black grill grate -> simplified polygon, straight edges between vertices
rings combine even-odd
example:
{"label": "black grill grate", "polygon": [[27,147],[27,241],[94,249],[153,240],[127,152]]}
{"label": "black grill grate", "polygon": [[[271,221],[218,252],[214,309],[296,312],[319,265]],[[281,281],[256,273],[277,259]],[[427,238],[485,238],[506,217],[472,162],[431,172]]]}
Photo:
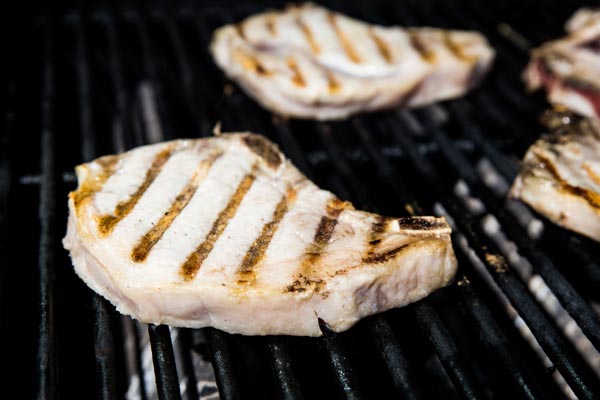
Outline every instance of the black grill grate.
{"label": "black grill grate", "polygon": [[[535,45],[562,34],[563,21],[583,4],[533,1],[522,4],[420,0],[401,2],[334,2],[329,6],[362,19],[383,24],[430,25],[483,31],[498,52],[494,69],[479,89],[461,99],[416,110],[399,110],[359,116],[337,123],[286,120],[270,115],[223,78],[210,59],[207,47],[213,29],[275,4],[155,3],[138,7],[125,3],[78,6],[40,13],[27,22],[8,25],[23,40],[9,65],[0,144],[0,337],[15,368],[2,376],[6,387],[18,385],[26,398],[192,398],[217,396],[207,380],[203,357],[211,361],[220,398],[498,398],[513,396],[532,398],[596,397],[600,390],[600,320],[593,306],[600,289],[599,245],[544,221],[542,234],[529,234],[541,223],[515,202],[506,202],[502,181],[510,183],[517,172],[519,158],[542,130],[536,119],[546,106],[541,95],[526,95],[519,76],[528,58],[526,43]],[[244,337],[211,329],[170,331],[166,326],[145,327],[117,314],[107,301],[91,293],[75,275],[60,244],[66,218],[66,193],[74,188],[73,165],[106,154],[165,139],[210,135],[217,120],[224,130],[253,130],[271,137],[311,180],[362,208],[389,215],[444,213],[455,222],[454,244],[460,267],[456,283],[415,304],[366,319],[344,334],[325,333],[322,338]]]}

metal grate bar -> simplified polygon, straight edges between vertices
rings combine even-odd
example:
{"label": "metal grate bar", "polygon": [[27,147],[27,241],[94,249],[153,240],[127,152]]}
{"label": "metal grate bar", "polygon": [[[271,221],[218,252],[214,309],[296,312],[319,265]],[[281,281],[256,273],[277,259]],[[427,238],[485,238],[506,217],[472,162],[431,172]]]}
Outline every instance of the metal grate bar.
{"label": "metal grate bar", "polygon": [[[494,356],[494,360],[500,363],[504,368],[505,373],[513,379],[509,383],[519,390],[523,397],[529,399],[540,399],[545,397],[541,390],[527,370],[523,362],[506,338],[497,322],[494,319],[490,311],[481,300],[469,280],[465,276],[460,277],[455,287],[459,296],[459,300],[472,318],[480,331],[481,341],[490,353]],[[459,253],[457,256],[461,265],[469,262]]]}
{"label": "metal grate bar", "polygon": [[[107,14],[101,14],[101,22],[105,27],[108,45],[108,63],[110,72],[112,88],[116,107],[112,131],[113,147],[116,152],[121,152],[130,147],[129,143],[134,134],[129,115],[131,111],[129,106],[130,94],[126,88],[123,70],[123,66],[119,49],[119,36],[114,16]],[[135,137],[134,141],[141,144],[144,140],[140,137]]]}
{"label": "metal grate bar", "polygon": [[[105,399],[117,397],[117,387],[114,338],[113,333],[116,329],[110,315],[111,307],[106,300],[96,293],[92,293],[92,307],[95,315],[94,326],[94,336],[97,380],[101,397]],[[76,42],[76,68],[78,81],[80,112],[80,127],[82,135],[82,159],[88,162],[98,156],[95,141],[91,100],[91,86],[89,68],[87,56],[87,47],[84,17],[81,13],[75,22]]]}
{"label": "metal grate bar", "polygon": [[225,400],[236,400],[241,398],[241,394],[237,382],[227,341],[227,334],[212,328],[203,329],[212,356],[212,362],[220,397]]}
{"label": "metal grate bar", "polygon": [[157,107],[156,111],[158,115],[156,122],[158,125],[155,131],[146,129],[146,133],[145,142],[153,143],[165,138],[165,133],[168,132],[170,138],[172,134],[170,121],[167,119],[166,110],[162,86],[153,54],[152,47],[145,19],[135,11],[131,11],[126,14],[127,20],[134,25],[142,52],[144,77],[148,82],[151,82],[151,86],[146,86],[149,93]]}
{"label": "metal grate bar", "polygon": [[179,340],[178,353],[180,355],[181,363],[181,369],[186,388],[185,392],[182,391],[186,398],[190,400],[194,400],[199,398],[197,377],[194,369],[193,360],[191,352],[192,346],[192,341],[190,329],[186,328],[178,328],[177,335]]}
{"label": "metal grate bar", "polygon": [[474,379],[474,375],[469,365],[461,355],[450,333],[443,324],[436,312],[427,300],[422,300],[415,305],[417,319],[423,331],[428,335],[429,339],[434,346],[439,357],[446,371],[452,380],[457,391],[465,398],[471,399],[476,398],[483,398],[483,391],[478,382]]}
{"label": "metal grate bar", "polygon": [[164,11],[159,13],[158,18],[163,24],[175,54],[181,93],[183,93],[185,98],[184,101],[193,122],[193,131],[191,134],[205,136],[209,134],[210,128],[203,105],[206,103],[198,96],[198,91],[196,90],[198,86],[193,76],[188,54],[185,50],[182,38],[180,33],[179,24],[175,24],[172,17]]}
{"label": "metal grate bar", "polygon": [[[8,241],[10,232],[9,227],[10,212],[9,214],[10,196],[12,185],[12,160],[11,153],[13,150],[14,135],[16,130],[15,103],[16,97],[16,83],[9,81],[5,89],[5,96],[6,102],[2,116],[2,127],[0,130],[0,305],[4,304],[7,302],[6,287],[6,272],[9,268],[8,253],[9,246]],[[5,340],[6,318],[4,312],[4,308],[0,306],[0,340]]]}
{"label": "metal grate bar", "polygon": [[330,330],[322,320],[319,320],[321,331],[323,332],[322,341],[329,354],[332,367],[345,398],[349,400],[356,400],[364,398],[359,385],[358,380],[348,353],[342,341],[342,336],[336,334]]}
{"label": "metal grate bar", "polygon": [[148,330],[150,339],[159,399],[164,400],[176,400],[181,399],[178,376],[177,372],[169,327],[165,325],[158,325],[148,324]]}
{"label": "metal grate bar", "polygon": [[292,369],[293,362],[290,355],[289,343],[287,341],[285,337],[273,337],[268,339],[267,344],[267,348],[273,368],[274,372],[282,398],[290,400],[299,400],[304,398],[300,385]]}
{"label": "metal grate bar", "polygon": [[381,316],[375,316],[373,322],[369,324],[368,328],[372,339],[377,347],[382,358],[385,362],[397,392],[406,400],[419,399],[419,392],[417,391],[414,374],[404,354],[404,351],[396,338],[390,325],[385,317]]}
{"label": "metal grate bar", "polygon": [[41,158],[42,180],[40,187],[39,209],[40,227],[40,236],[38,261],[39,273],[40,319],[38,328],[37,359],[37,399],[56,399],[57,391],[56,382],[57,372],[55,312],[54,296],[55,280],[55,265],[54,248],[56,236],[56,186],[57,180],[55,164],[54,102],[55,98],[55,51],[56,41],[54,31],[54,22],[52,17],[48,17],[47,22],[44,28],[41,112]]}

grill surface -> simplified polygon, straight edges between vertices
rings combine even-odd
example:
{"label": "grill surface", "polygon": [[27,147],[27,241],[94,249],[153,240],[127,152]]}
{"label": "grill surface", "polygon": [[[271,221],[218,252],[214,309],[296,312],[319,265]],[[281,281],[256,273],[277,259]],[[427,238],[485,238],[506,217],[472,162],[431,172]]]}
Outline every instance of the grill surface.
{"label": "grill surface", "polygon": [[[24,398],[181,398],[395,398],[561,398],[568,397],[593,398],[600,393],[600,320],[594,306],[600,292],[599,245],[537,218],[517,203],[505,200],[507,187],[516,175],[519,159],[542,130],[536,119],[546,107],[541,94],[527,95],[519,76],[528,59],[527,48],[562,34],[564,21],[580,6],[579,2],[525,2],[521,4],[420,0],[400,2],[330,2],[325,5],[370,22],[480,30],[498,51],[494,69],[480,88],[464,98],[416,110],[398,110],[359,116],[337,123],[285,120],[268,114],[225,79],[212,62],[206,49],[214,28],[277,4],[160,3],[135,7],[123,3],[65,7],[59,11],[40,12],[26,21],[7,21],[19,42],[7,66],[0,148],[0,335],[11,370],[2,375],[4,386],[21,390]],[[455,222],[454,244],[460,266],[456,283],[415,304],[365,319],[343,335],[325,331],[323,338],[277,337],[241,337],[211,329],[193,330],[141,325],[117,314],[109,303],[93,293],[76,277],[60,241],[65,231],[67,193],[74,188],[73,166],[102,155],[161,140],[209,135],[218,120],[224,131],[249,130],[265,134],[275,142],[310,179],[360,208],[389,215],[444,214]]]}

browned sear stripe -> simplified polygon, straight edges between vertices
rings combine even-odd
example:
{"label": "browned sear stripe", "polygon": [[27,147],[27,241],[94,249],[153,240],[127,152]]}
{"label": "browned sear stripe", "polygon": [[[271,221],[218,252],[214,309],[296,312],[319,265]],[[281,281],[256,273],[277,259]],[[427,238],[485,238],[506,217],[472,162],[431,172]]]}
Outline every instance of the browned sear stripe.
{"label": "browned sear stripe", "polygon": [[317,54],[320,53],[320,48],[316,42],[309,27],[306,24],[300,17],[296,17],[296,23],[304,35],[313,53]]}
{"label": "browned sear stripe", "polygon": [[260,61],[253,56],[242,51],[238,49],[235,53],[237,59],[243,67],[247,70],[252,71],[259,75],[263,76],[267,76],[272,73],[264,67],[260,62]]}
{"label": "browned sear stripe", "polygon": [[540,162],[540,167],[545,170],[552,175],[552,177],[558,181],[562,182],[563,180],[555,166],[552,160],[551,160],[544,155],[537,149],[533,151]]}
{"label": "browned sear stripe", "polygon": [[251,173],[247,174],[242,180],[226,206],[219,214],[212,227],[205,239],[187,258],[185,262],[181,265],[180,273],[184,280],[189,281],[193,279],[200,268],[203,262],[211,252],[216,242],[226,228],[229,222],[234,216],[240,204],[255,180],[256,166],[254,166]]}
{"label": "browned sear stripe", "polygon": [[280,153],[276,147],[269,141],[260,135],[249,135],[244,137],[243,141],[247,147],[264,160],[270,167],[274,169],[278,167],[282,163],[282,158]]}
{"label": "browned sear stripe", "polygon": [[354,48],[351,42],[345,33],[341,29],[338,25],[336,15],[332,13],[328,13],[328,19],[334,30],[347,56],[352,62],[356,63],[360,63],[361,59],[360,57]]}
{"label": "browned sear stripe", "polygon": [[589,177],[593,181],[598,185],[600,185],[600,175],[597,174],[588,163],[584,162],[581,167],[586,171],[586,173]]}
{"label": "browned sear stripe", "polygon": [[268,15],[265,20],[265,24],[267,29],[271,35],[277,35],[276,21],[276,17],[272,15]]}
{"label": "browned sear stripe", "polygon": [[375,252],[379,243],[381,242],[383,235],[387,228],[389,222],[387,218],[379,215],[376,218],[371,227],[370,231],[367,236],[367,249],[365,254],[363,257],[363,262],[367,262],[376,255]]}
{"label": "browned sear stripe", "polygon": [[383,59],[388,63],[393,62],[391,50],[387,42],[376,33],[373,29],[369,29],[369,33]]}
{"label": "browned sear stripe", "polygon": [[321,292],[319,287],[323,284],[323,280],[314,275],[317,272],[318,262],[331,238],[338,222],[338,218],[344,209],[349,208],[349,204],[338,199],[334,198],[327,203],[326,210],[327,215],[322,216],[314,236],[313,242],[307,249],[301,263],[300,272],[297,276],[296,280],[285,290],[288,292],[302,292],[312,286],[317,293]]}
{"label": "browned sear stripe", "polygon": [[335,93],[341,90],[341,85],[340,83],[331,72],[327,72],[327,75],[328,89],[330,93]]}
{"label": "browned sear stripe", "polygon": [[596,209],[600,209],[600,196],[599,194],[585,188],[570,185],[565,182],[561,182],[561,189],[575,196],[579,197],[583,199],[591,206]]}
{"label": "browned sear stripe", "polygon": [[382,263],[387,261],[393,258],[397,255],[413,243],[408,243],[383,253],[371,253],[366,255],[362,260],[365,263]]}
{"label": "browned sear stripe", "polygon": [[388,219],[383,216],[377,216],[376,220],[372,223],[371,229],[368,235],[368,243],[370,246],[374,246],[381,242],[381,238],[386,229],[388,225]]}
{"label": "browned sear stripe", "polygon": [[444,44],[450,51],[455,57],[467,63],[471,63],[476,61],[476,57],[472,55],[466,54],[463,49],[463,47],[453,41],[451,32],[444,32]]}
{"label": "browned sear stripe", "polygon": [[235,27],[239,35],[242,39],[246,40],[246,38],[244,24],[243,22],[236,24]]}
{"label": "browned sear stripe", "polygon": [[158,175],[167,161],[173,153],[174,146],[170,145],[158,153],[147,172],[143,182],[133,195],[128,199],[119,203],[115,208],[113,215],[106,215],[99,217],[98,224],[98,228],[101,235],[104,236],[110,234],[118,222],[128,215]]}
{"label": "browned sear stripe", "polygon": [[289,209],[290,205],[295,200],[296,194],[295,189],[289,189],[277,205],[272,217],[271,221],[264,225],[260,236],[255,240],[246,253],[240,267],[239,273],[244,275],[244,279],[237,282],[242,282],[247,284],[251,284],[255,282],[255,268],[263,259],[274,234],[277,230],[281,221]]}
{"label": "browned sear stripe", "polygon": [[[89,199],[96,193],[100,191],[108,178],[114,174],[117,163],[121,156],[114,155],[101,157],[93,162],[100,165],[101,171],[93,176],[86,179],[76,191],[70,193],[70,196],[73,200],[75,208],[77,211],[82,204]],[[90,168],[86,166],[85,168]]]}
{"label": "browned sear stripe", "polygon": [[414,31],[409,31],[408,34],[410,43],[413,48],[418,52],[420,56],[425,62],[430,63],[435,62],[436,57],[434,52],[430,50],[419,33]]}
{"label": "browned sear stripe", "polygon": [[591,206],[597,209],[600,209],[600,195],[593,191],[578,186],[574,186],[570,184],[561,177],[553,162],[538,151],[535,151],[536,155],[541,163],[541,167],[548,171],[559,184],[559,189],[563,191],[583,199]]}
{"label": "browned sear stripe", "polygon": [[171,205],[169,209],[149,231],[141,238],[139,242],[133,250],[131,257],[134,262],[143,262],[147,257],[154,246],[161,238],[175,219],[188,204],[194,194],[214,163],[222,154],[222,150],[215,150],[205,160],[201,161],[198,167],[186,185]]}
{"label": "browned sear stripe", "polygon": [[290,56],[287,60],[288,67],[289,67],[292,73],[292,77],[291,79],[293,83],[297,85],[302,87],[306,86],[306,83],[304,78],[295,60],[291,57]]}

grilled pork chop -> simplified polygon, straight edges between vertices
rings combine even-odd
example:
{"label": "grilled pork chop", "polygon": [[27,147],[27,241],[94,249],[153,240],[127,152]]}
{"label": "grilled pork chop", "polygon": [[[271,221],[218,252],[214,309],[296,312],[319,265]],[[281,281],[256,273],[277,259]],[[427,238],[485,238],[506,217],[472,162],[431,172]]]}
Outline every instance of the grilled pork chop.
{"label": "grilled pork chop", "polygon": [[249,18],[235,25],[224,26],[215,32],[211,46],[211,51],[216,62],[230,78],[236,81],[265,108],[284,115],[323,120],[344,118],[354,113],[398,106],[417,106],[459,96],[477,84],[491,65],[494,53],[482,35],[473,32],[451,31],[429,28],[389,28],[365,23],[309,3],[291,6],[283,11],[269,11]]}
{"label": "grilled pork chop", "polygon": [[69,195],[69,223],[64,245],[70,252],[76,272],[91,288],[111,301],[121,313],[131,315],[142,322],[187,327],[212,326],[229,332],[255,335],[280,334],[317,336],[321,334],[318,319],[322,319],[335,331],[343,331],[365,316],[416,301],[450,282],[457,268],[450,239],[450,228],[444,219],[435,217],[389,218],[357,210],[309,181],[286,159],[275,145],[259,135],[243,133],[196,140],[180,140],[142,147],[120,155],[106,156],[76,168],[80,187]]}
{"label": "grilled pork chop", "polygon": [[592,119],[582,119],[569,114],[552,112],[545,115],[545,121],[552,132],[535,142],[526,153],[521,171],[513,185],[510,195],[519,198],[536,210],[558,224],[600,242],[600,122]]}
{"label": "grilled pork chop", "polygon": [[547,92],[548,99],[551,103],[563,105],[575,112],[588,117],[600,118],[600,12],[586,9],[577,12],[566,24],[567,36],[558,40],[547,43],[532,51],[532,58],[524,73],[524,79],[529,90],[536,90],[543,87]]}

